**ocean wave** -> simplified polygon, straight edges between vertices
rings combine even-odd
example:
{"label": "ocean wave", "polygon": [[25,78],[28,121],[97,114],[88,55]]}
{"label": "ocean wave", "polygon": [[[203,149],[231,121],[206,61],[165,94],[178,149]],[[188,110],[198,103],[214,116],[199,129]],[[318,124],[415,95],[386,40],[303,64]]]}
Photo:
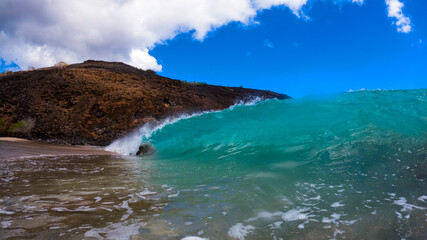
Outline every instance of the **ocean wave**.
{"label": "ocean wave", "polygon": [[154,123],[150,122],[145,124],[137,130],[123,137],[116,140],[106,147],[104,148],[106,151],[115,152],[124,155],[134,155],[136,154],[141,143],[148,141],[155,132],[159,131],[166,126],[171,125],[180,121],[200,116],[204,114],[214,113],[228,110],[232,110],[237,107],[242,106],[253,106],[258,103],[264,100],[258,97],[249,98],[249,99],[245,101],[242,100],[238,101],[227,109],[218,111],[205,111],[189,114],[182,114],[178,116],[169,117],[163,120],[159,123]]}
{"label": "ocean wave", "polygon": [[145,124],[140,128],[136,131],[130,134],[116,140],[108,146],[104,148],[105,150],[118,153],[124,155],[134,155],[137,153],[138,149],[142,142],[147,141],[153,133],[161,129],[166,126],[177,122],[181,120],[186,119],[200,115],[209,112],[201,112],[203,113],[189,114],[184,114],[177,117],[168,118],[157,124],[153,123],[149,123]]}

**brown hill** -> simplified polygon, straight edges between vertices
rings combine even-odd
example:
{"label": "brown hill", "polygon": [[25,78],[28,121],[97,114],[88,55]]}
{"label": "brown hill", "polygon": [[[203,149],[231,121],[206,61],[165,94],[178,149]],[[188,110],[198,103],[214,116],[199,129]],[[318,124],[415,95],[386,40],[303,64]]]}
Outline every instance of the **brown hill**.
{"label": "brown hill", "polygon": [[290,97],[272,92],[232,87],[225,87],[194,83],[188,83],[160,76],[151,71],[144,71],[122,63],[117,63],[97,61],[87,61],[80,64],[4,74],[0,77],[0,136],[13,136],[59,143],[105,145],[149,121],[155,121],[170,116],[207,110],[218,110],[226,108],[241,100],[245,101],[253,97],[286,99]]}

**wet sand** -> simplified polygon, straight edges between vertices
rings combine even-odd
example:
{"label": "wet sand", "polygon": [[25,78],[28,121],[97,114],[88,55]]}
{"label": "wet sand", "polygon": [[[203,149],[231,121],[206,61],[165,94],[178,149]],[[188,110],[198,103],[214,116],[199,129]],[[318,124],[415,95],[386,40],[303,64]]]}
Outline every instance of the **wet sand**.
{"label": "wet sand", "polygon": [[4,137],[0,137],[0,160],[17,158],[22,157],[34,157],[48,155],[115,155],[115,153],[106,151],[99,147],[91,146],[73,146],[52,144],[37,142],[19,138]]}

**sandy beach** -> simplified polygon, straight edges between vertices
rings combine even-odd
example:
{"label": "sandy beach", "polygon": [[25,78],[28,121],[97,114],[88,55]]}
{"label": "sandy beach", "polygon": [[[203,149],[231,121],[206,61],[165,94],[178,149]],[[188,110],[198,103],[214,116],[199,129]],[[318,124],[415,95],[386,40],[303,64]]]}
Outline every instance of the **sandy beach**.
{"label": "sandy beach", "polygon": [[0,137],[0,160],[7,159],[11,159],[21,157],[35,157],[45,155],[115,155],[115,153],[106,151],[98,147],[92,146],[73,146],[52,144],[37,142],[19,138],[5,137]]}

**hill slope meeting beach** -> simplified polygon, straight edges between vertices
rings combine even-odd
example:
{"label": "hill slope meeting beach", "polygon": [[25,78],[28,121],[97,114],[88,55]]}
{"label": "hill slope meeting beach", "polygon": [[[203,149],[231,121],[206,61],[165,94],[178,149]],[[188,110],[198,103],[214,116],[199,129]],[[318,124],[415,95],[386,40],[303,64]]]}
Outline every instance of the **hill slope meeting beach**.
{"label": "hill slope meeting beach", "polygon": [[[166,118],[177,117],[183,114],[191,114],[206,111],[221,110],[238,103],[271,98],[286,99],[287,95],[272,92],[233,87],[214,86],[203,83],[179,81],[160,76],[152,71],[144,71],[122,63],[116,63],[97,61],[88,61],[84,63],[18,72],[0,76],[0,113],[2,124],[0,128],[0,135],[20,137],[57,143],[102,145],[106,145],[148,122],[159,122]],[[17,125],[21,120],[21,125],[31,125],[29,130],[24,126]]]}
{"label": "hill slope meeting beach", "polygon": [[105,1],[66,0],[0,0],[0,240],[32,239],[111,240],[427,240],[427,1],[399,0],[112,0]]}

